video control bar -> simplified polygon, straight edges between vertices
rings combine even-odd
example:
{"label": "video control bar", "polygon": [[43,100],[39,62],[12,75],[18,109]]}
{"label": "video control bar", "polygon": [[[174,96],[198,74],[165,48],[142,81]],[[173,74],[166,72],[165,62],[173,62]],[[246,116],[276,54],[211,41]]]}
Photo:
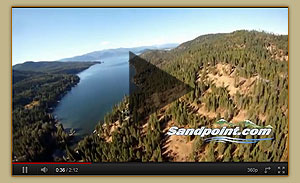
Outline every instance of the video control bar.
{"label": "video control bar", "polygon": [[175,163],[102,163],[80,164],[40,164],[24,163],[12,164],[12,175],[15,176],[74,176],[84,175],[82,176],[97,175],[135,175],[172,175],[176,176],[185,175],[214,175],[231,176],[238,175],[253,176],[257,175],[262,176],[288,176],[288,162],[270,163],[219,163],[211,162],[181,163],[177,162]]}

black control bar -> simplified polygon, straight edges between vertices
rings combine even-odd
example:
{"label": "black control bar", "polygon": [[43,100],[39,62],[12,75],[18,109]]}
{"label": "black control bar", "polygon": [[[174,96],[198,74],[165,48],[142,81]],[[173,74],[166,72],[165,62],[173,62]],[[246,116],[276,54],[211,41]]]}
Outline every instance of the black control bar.
{"label": "black control bar", "polygon": [[253,176],[257,175],[262,176],[288,176],[288,162],[268,163],[219,163],[211,162],[181,163],[177,163],[103,163],[81,164],[32,164],[28,163],[20,164],[12,164],[12,176],[32,176],[36,175],[41,176],[55,176],[66,175],[70,176],[83,175],[89,176],[90,175],[172,175],[176,176],[185,175],[214,175],[227,176],[238,175]]}

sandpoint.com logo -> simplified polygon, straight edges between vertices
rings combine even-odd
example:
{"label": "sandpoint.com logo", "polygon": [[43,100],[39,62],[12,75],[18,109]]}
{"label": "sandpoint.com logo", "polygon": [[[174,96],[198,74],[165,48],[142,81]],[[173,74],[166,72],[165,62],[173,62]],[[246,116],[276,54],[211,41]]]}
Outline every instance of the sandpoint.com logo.
{"label": "sandpoint.com logo", "polygon": [[[221,119],[215,123],[216,128],[209,128],[205,127],[195,128],[179,128],[175,126],[172,127],[168,130],[167,135],[174,135],[187,136],[191,135],[203,137],[207,137],[203,140],[206,142],[214,141],[215,142],[219,142],[226,143],[224,142],[240,143],[247,144],[256,143],[260,141],[271,140],[274,138],[247,138],[245,136],[267,136],[271,134],[273,127],[269,125],[267,126],[261,126],[257,125],[249,120],[247,120],[237,123],[228,122],[223,119]],[[244,136],[245,138],[239,138],[231,137],[234,136]]]}

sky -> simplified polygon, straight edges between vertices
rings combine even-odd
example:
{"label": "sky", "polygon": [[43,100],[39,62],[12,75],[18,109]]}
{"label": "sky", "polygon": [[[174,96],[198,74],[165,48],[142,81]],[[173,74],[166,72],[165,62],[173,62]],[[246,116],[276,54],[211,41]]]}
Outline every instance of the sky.
{"label": "sky", "polygon": [[212,33],[227,33],[243,29],[264,31],[279,34],[288,34],[288,8],[282,8],[66,8],[65,8],[13,8],[12,13],[12,59],[13,65],[27,61],[51,61],[84,54],[89,52],[112,48],[146,46],[170,43],[181,43],[195,38],[201,35]]}

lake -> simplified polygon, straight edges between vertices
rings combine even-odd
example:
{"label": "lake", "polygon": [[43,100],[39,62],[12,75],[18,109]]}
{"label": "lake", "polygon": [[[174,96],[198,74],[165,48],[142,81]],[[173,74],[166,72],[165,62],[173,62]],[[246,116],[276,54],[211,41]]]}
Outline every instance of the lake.
{"label": "lake", "polygon": [[56,107],[53,113],[56,117],[63,125],[65,129],[74,128],[79,136],[92,133],[96,125],[100,120],[103,121],[105,114],[111,111],[112,107],[120,102],[126,94],[127,96],[129,92],[129,65],[128,61],[129,57],[127,53],[126,55],[116,56],[100,60],[104,63],[94,65],[78,74],[80,81],[77,86],[74,87],[64,96]]}

